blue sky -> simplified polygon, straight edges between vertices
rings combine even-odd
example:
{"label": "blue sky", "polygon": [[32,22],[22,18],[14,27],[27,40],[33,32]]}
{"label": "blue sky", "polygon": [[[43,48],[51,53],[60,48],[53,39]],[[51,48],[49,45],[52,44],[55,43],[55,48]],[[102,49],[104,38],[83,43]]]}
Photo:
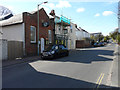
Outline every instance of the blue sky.
{"label": "blue sky", "polygon": [[[80,27],[86,30],[90,33],[98,32],[102,32],[104,34],[102,35],[107,35],[116,28],[118,27],[117,12],[117,0],[116,2],[110,1],[111,0],[105,2],[105,0],[102,1],[104,2],[99,2],[93,1],[95,2],[91,2],[85,1],[87,2],[82,2],[78,0],[77,1],[65,0],[58,0],[53,2],[53,1],[48,0],[48,3],[44,5],[41,5],[41,7],[45,8],[46,12],[49,13],[53,8],[55,11],[57,13],[55,14],[60,16],[61,14],[71,19],[72,22],[78,25],[78,27]],[[40,1],[42,0],[0,0],[0,5],[4,6],[10,9],[13,13],[14,14],[18,14],[24,12],[30,12],[36,10],[37,10],[37,4],[42,2]]]}

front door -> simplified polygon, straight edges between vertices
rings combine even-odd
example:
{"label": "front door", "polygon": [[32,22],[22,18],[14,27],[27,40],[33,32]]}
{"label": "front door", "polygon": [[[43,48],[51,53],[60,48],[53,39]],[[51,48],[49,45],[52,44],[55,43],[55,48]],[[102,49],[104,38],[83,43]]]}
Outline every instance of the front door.
{"label": "front door", "polygon": [[43,53],[44,49],[44,38],[41,38],[41,53]]}

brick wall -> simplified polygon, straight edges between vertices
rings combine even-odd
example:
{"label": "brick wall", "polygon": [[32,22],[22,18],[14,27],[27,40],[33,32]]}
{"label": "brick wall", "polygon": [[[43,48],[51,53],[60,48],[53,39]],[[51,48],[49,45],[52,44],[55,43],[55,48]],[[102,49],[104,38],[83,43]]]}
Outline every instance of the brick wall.
{"label": "brick wall", "polygon": [[[37,35],[38,35],[37,30],[37,12],[33,13],[33,14],[25,12],[23,14],[23,20],[25,24],[25,49],[26,55],[37,55],[37,41],[36,43],[32,43],[30,42],[31,38],[30,33],[31,35],[30,26],[35,26],[36,28],[36,40],[38,40]],[[39,20],[39,41],[40,39],[40,38],[44,38],[46,40],[48,37],[48,30],[51,30],[52,32],[52,42],[54,42],[54,34],[53,36],[54,32],[53,33],[54,26],[54,22],[50,21],[50,20],[44,9],[43,8],[39,10],[39,17],[40,15]],[[49,26],[47,27],[43,27],[42,24],[44,22],[49,22]]]}
{"label": "brick wall", "polygon": [[83,48],[90,47],[90,43],[88,41],[82,40],[76,40],[76,48]]}

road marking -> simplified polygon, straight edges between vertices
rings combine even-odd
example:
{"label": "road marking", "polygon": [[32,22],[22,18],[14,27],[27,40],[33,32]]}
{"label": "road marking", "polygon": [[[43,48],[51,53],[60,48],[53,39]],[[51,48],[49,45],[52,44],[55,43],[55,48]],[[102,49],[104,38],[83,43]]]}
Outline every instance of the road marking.
{"label": "road marking", "polygon": [[98,84],[100,79],[102,75],[102,72],[98,79],[96,83],[97,84]]}
{"label": "road marking", "polygon": [[97,88],[99,88],[99,86],[101,83],[103,79],[104,75],[102,72],[96,83],[97,84]]}

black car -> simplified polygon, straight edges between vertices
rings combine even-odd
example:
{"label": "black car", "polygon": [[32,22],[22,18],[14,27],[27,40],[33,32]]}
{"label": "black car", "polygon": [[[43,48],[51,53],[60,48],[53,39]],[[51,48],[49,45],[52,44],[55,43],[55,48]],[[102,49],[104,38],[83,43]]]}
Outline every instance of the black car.
{"label": "black car", "polygon": [[63,45],[51,45],[53,46],[49,46],[46,50],[45,49],[41,55],[41,58],[44,59],[49,58],[47,59],[52,59],[56,57],[63,56],[68,56],[69,54],[69,50]]}

